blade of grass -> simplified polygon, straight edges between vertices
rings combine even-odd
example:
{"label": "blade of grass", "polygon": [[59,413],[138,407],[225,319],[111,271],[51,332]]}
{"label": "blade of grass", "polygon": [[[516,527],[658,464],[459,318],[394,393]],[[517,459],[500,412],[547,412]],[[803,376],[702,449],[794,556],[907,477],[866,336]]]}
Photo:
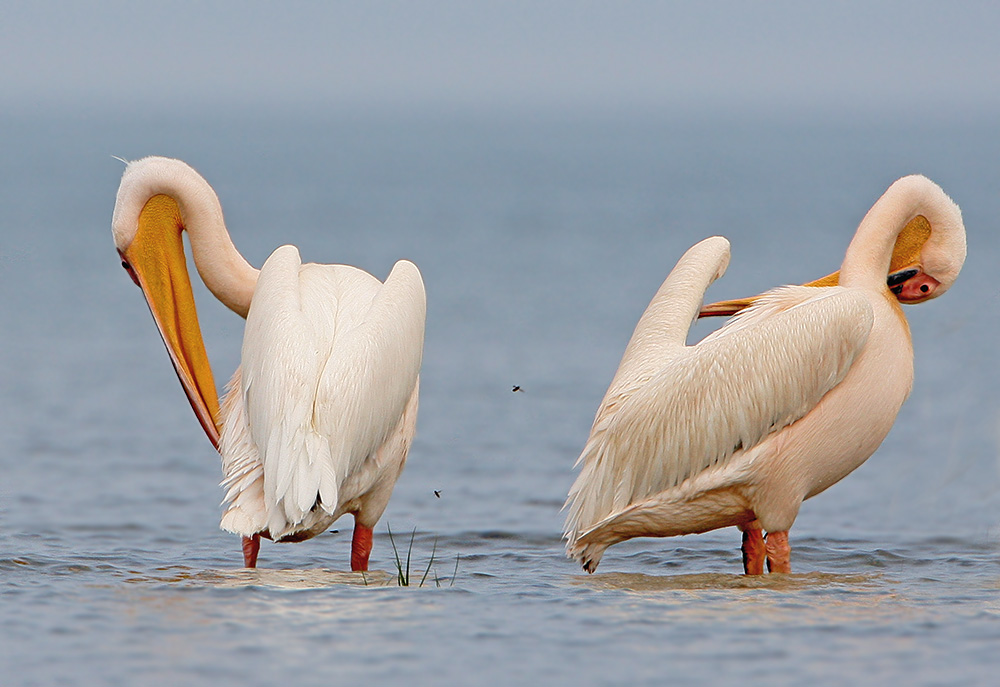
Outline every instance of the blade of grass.
{"label": "blade of grass", "polygon": [[438,539],[435,537],[429,562],[427,568],[424,573],[422,577],[418,586],[422,587],[433,565],[435,559],[436,549]]}
{"label": "blade of grass", "polygon": [[395,564],[397,568],[397,581],[399,586],[408,586],[408,579],[404,579],[403,573],[403,569],[399,554],[395,544],[393,535],[391,531],[391,527],[387,521],[387,527],[395,559]]}
{"label": "blade of grass", "polygon": [[411,534],[407,555],[406,562],[406,586],[410,585],[409,584],[410,572],[410,567],[412,551],[413,544],[415,536],[416,528],[414,528]]}

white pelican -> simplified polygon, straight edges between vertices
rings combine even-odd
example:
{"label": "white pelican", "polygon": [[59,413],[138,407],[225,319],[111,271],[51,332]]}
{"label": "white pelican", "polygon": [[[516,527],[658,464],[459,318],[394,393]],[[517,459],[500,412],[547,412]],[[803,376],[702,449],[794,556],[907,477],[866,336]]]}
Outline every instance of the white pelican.
{"label": "white pelican", "polygon": [[[384,283],[354,266],[302,264],[296,247],[283,246],[274,251],[259,271],[250,266],[232,245],[215,190],[195,171],[179,160],[151,157],[126,164],[111,225],[122,263],[143,292],[192,408],[222,457],[226,508],[220,526],[243,537],[244,565],[255,568],[260,535],[278,541],[298,541],[318,535],[345,512],[355,515],[351,560],[352,570],[367,570],[373,528],[383,512],[404,464],[415,429],[426,304],[420,271],[409,261],[398,261]],[[182,232],[187,230],[194,261],[205,284],[220,301],[247,320],[239,369],[234,374],[220,412],[217,392],[202,340],[184,254]]]}
{"label": "white pelican", "polygon": [[[791,572],[788,533],[803,501],[829,488],[863,463],[885,438],[912,386],[912,345],[908,325],[899,303],[917,303],[943,294],[957,278],[967,250],[960,210],[934,182],[918,175],[897,180],[866,214],[846,252],[840,272],[807,285],[778,288],[754,298],[719,303],[700,309],[706,288],[724,273],[729,261],[729,242],[720,236],[707,239],[688,250],[668,276],[640,320],[596,416],[591,433],[577,464],[583,466],[568,495],[565,534],[568,554],[593,573],[608,546],[636,536],[677,536],[735,525],[743,531],[744,572],[763,574],[765,558],[772,572]],[[741,313],[693,347],[684,345],[691,323],[698,315],[731,314]]]}

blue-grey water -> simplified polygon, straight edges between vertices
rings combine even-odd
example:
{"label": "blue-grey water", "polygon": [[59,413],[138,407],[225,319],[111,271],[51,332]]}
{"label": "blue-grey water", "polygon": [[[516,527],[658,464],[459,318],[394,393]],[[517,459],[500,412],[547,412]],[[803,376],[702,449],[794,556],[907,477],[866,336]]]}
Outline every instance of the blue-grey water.
{"label": "blue-grey water", "polygon": [[[992,119],[914,123],[608,119],[197,115],[156,121],[83,115],[3,118],[0,127],[0,678],[3,685],[656,684],[836,684],[993,685],[1000,670],[1000,288],[996,278],[1000,252],[1000,131]],[[560,509],[596,408],[640,313],[682,251],[705,236],[723,234],[732,240],[733,263],[708,296],[733,297],[822,276],[837,267],[856,224],[892,179],[919,171],[939,182],[963,208],[971,252],[954,289],[938,300],[908,309],[916,351],[916,384],[890,436],[868,464],[804,506],[791,534],[794,575],[743,579],[735,529],[682,538],[637,540],[609,549],[596,576],[586,576],[562,555]],[[384,278],[396,258],[411,258],[423,269],[429,304],[418,437],[377,535],[368,586],[347,571],[351,523],[303,544],[263,546],[259,571],[241,571],[238,540],[218,530],[220,463],[187,406],[141,296],[119,265],[108,228],[122,166],[111,157],[159,154],[183,158],[202,172],[220,195],[235,244],[257,266],[278,244],[295,243],[307,260],[356,264]],[[243,323],[199,286],[197,292],[206,341],[220,385],[237,365]],[[388,524],[403,555],[414,530],[411,579],[418,583],[434,550],[435,561],[423,587],[397,587]]]}

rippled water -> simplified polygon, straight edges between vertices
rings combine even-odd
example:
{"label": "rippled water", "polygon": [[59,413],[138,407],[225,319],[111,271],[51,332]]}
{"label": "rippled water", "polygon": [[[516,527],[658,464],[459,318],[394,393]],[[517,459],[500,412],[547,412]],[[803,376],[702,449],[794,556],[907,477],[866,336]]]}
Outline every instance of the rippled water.
{"label": "rippled water", "polygon": [[[997,285],[1000,135],[990,121],[897,127],[855,124],[600,122],[299,119],[136,122],[80,119],[3,120],[0,166],[0,347],[0,665],[5,685],[325,684],[633,684],[751,682],[777,684],[994,684],[1000,664],[1000,509]],[[721,232],[733,241],[733,264],[710,294],[722,299],[817,277],[835,268],[860,217],[893,178],[917,170],[933,177],[963,206],[971,253],[957,286],[938,301],[908,310],[916,347],[916,386],[892,433],[872,460],[836,487],[805,504],[791,536],[795,575],[742,578],[736,530],[675,539],[634,541],[609,549],[597,575],[586,576],[562,555],[560,508],[595,410],[638,316],[680,253],[700,238]],[[348,574],[349,525],[299,545],[263,545],[259,571],[241,571],[238,540],[218,530],[219,464],[188,408],[139,294],[118,265],[108,229],[121,166],[109,157],[151,154],[181,156],[201,170],[221,195],[234,242],[257,265],[281,242],[297,243],[306,259],[357,264],[383,278],[398,256],[416,260],[427,282],[429,309],[418,438],[375,541],[371,575]],[[242,322],[198,288],[206,341],[220,383],[237,363]],[[409,587],[398,587],[388,525],[403,560],[414,528]]]}

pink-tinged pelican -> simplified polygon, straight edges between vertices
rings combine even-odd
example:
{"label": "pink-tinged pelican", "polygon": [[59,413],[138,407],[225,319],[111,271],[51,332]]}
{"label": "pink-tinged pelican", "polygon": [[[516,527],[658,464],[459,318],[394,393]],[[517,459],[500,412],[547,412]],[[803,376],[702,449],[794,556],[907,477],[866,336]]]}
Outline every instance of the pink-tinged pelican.
{"label": "pink-tinged pelican", "polygon": [[[899,303],[918,303],[943,294],[956,279],[966,256],[965,233],[959,209],[936,184],[921,176],[907,176],[893,183],[861,221],[838,272],[804,286],[785,286],[751,298],[700,306],[707,287],[724,273],[729,261],[729,241],[720,237],[707,238],[687,251],[661,286],[639,322],[598,411],[589,438],[578,461],[581,470],[568,495],[565,533],[568,554],[593,573],[608,546],[633,537],[682,535],[735,525],[742,530],[745,573],[763,574],[765,565],[773,572],[791,572],[788,533],[804,500],[820,493],[860,466],[884,440],[912,386],[913,356],[909,328]],[[685,344],[691,323],[699,315],[739,314],[693,347]]]}
{"label": "pink-tinged pelican", "polygon": [[[301,541],[321,533],[343,514],[352,513],[355,521],[351,557],[352,570],[367,570],[373,529],[384,510],[403,466],[415,431],[426,305],[423,282],[416,266],[405,260],[396,263],[384,284],[362,270],[346,265],[302,264],[296,247],[285,245],[274,251],[259,271],[250,266],[231,243],[217,195],[204,178],[182,161],[150,156],[127,164],[119,189],[112,221],[113,236],[124,266],[143,293],[189,401],[210,440],[221,453],[226,492],[221,528],[243,536],[244,565],[255,568],[261,536],[278,541]],[[182,234],[188,232],[194,262],[205,284],[220,301],[247,320],[239,365],[221,407],[201,335],[185,259]]]}

